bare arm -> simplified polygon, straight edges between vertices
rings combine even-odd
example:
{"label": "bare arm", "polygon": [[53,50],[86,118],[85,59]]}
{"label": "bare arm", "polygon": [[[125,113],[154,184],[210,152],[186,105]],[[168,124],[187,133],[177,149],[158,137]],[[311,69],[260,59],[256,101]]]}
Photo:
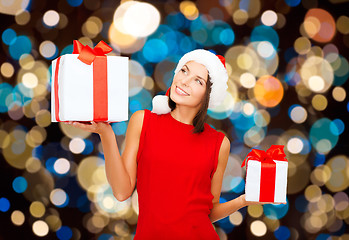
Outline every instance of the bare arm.
{"label": "bare arm", "polygon": [[118,147],[115,135],[110,125],[106,123],[93,123],[89,125],[76,122],[73,125],[82,129],[93,132],[98,133],[101,139],[105,160],[105,168],[107,179],[112,189],[114,196],[120,201],[124,201],[130,197],[134,189],[136,182],[136,178],[137,164],[136,159],[138,150],[140,135],[143,123],[144,113],[144,109],[136,112],[131,116],[126,133],[126,137],[125,139],[126,143],[124,151],[121,157]]}

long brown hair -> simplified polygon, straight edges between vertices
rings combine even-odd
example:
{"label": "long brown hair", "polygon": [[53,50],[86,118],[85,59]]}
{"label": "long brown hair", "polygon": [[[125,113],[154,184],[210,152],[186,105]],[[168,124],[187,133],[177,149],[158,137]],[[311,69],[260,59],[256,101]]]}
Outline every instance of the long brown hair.
{"label": "long brown hair", "polygon": [[[195,116],[193,120],[193,124],[194,128],[192,132],[195,133],[200,133],[204,131],[204,125],[207,119],[207,112],[209,101],[209,95],[210,97],[212,83],[211,83],[209,74],[208,73],[206,88],[205,94],[202,101],[203,101],[203,103],[197,114]],[[175,109],[176,107],[176,103],[173,101],[172,100],[170,96],[170,90],[169,93],[169,99],[168,103],[170,108],[171,108],[171,111]]]}

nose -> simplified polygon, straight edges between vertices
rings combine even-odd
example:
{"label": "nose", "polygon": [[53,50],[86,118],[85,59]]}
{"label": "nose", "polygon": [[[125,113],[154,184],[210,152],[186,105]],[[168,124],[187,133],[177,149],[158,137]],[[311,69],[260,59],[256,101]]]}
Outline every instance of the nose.
{"label": "nose", "polygon": [[186,76],[181,79],[181,83],[186,86],[189,86],[191,79],[191,77],[190,76]]}

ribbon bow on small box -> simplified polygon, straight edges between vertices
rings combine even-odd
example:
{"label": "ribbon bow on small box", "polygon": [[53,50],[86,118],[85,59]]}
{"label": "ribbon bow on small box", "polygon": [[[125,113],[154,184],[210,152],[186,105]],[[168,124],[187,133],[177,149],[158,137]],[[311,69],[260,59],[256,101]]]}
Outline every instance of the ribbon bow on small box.
{"label": "ribbon bow on small box", "polygon": [[85,45],[81,44],[78,40],[74,40],[73,43],[73,53],[71,54],[79,54],[78,59],[86,64],[91,65],[91,64],[96,58],[96,56],[104,56],[108,53],[110,53],[113,49],[103,41],[101,40],[93,49],[87,45]]}
{"label": "ribbon bow on small box", "polygon": [[288,162],[285,154],[283,150],[284,146],[282,145],[272,145],[266,152],[262,150],[254,149],[248,154],[242,163],[241,167],[246,166],[246,184],[245,189],[246,195],[245,197],[247,201],[272,202],[286,202],[287,173],[288,167]]}

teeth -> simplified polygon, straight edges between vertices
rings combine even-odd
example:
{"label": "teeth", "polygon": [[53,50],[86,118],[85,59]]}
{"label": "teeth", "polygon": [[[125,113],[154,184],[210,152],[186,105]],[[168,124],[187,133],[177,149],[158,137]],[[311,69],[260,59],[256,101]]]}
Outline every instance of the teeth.
{"label": "teeth", "polygon": [[188,95],[188,94],[184,92],[180,89],[177,87],[178,91],[186,95]]}

